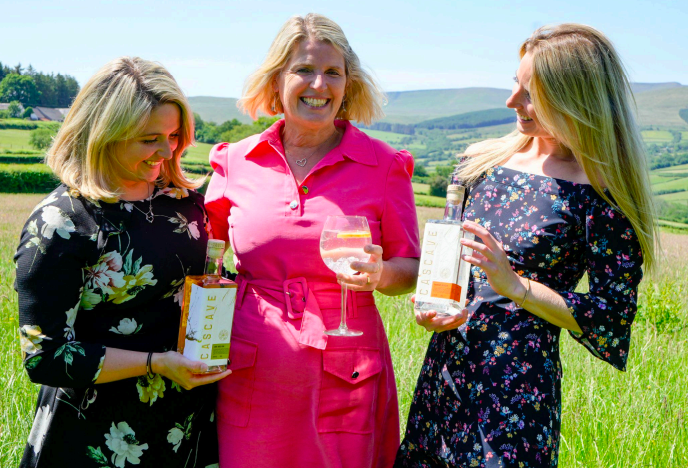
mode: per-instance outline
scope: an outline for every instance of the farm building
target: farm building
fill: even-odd
[[[32,120],[49,121],[57,121],[62,122],[69,111],[69,108],[56,108],[38,107],[34,107],[31,117]]]

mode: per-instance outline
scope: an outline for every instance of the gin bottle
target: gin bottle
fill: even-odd
[[[185,276],[184,295],[177,350],[187,358],[197,361],[202,361],[208,365],[207,373],[225,371],[229,356],[232,325],[237,289],[237,283],[221,276],[225,241],[212,239],[208,241],[204,274]]]
[[[471,264],[460,258],[464,253],[469,255],[474,251],[459,243],[462,238],[473,240],[474,235],[463,230],[462,219],[467,189],[460,185],[448,185],[444,220],[428,220],[425,226],[414,308],[423,311],[436,311],[439,316],[458,315],[465,307]],[[463,335],[467,324],[459,328]]]

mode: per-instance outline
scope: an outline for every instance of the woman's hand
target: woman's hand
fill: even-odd
[[[440,316],[434,311],[423,312],[415,309],[415,317],[417,324],[423,327],[428,331],[436,332],[437,333],[458,328],[460,326],[466,322],[468,317],[468,311],[465,307],[458,315],[444,316]],[[415,303],[415,294],[411,298],[411,302]]]
[[[180,385],[184,390],[189,390],[195,387],[212,383],[222,379],[231,374],[231,370],[215,373],[202,373],[209,368],[203,362],[193,361],[174,351],[170,351],[163,353],[157,353],[153,355],[151,368],[152,372],[161,374]]]
[[[349,289],[355,291],[374,291],[378,285],[383,274],[384,265],[382,260],[383,252],[383,248],[378,245],[369,244],[364,247],[364,252],[370,255],[368,262],[352,262],[350,266],[353,270],[358,271],[359,274],[350,275],[342,274],[337,274],[337,279],[340,284],[346,284]]]
[[[502,244],[494,238],[486,228],[474,222],[465,221],[463,225],[465,230],[480,238],[484,243],[462,239],[461,244],[474,250],[473,255],[463,255],[462,258],[466,261],[481,268],[486,274],[488,282],[497,294],[514,300],[522,297],[526,291],[526,286],[522,285],[521,278],[513,270]]]

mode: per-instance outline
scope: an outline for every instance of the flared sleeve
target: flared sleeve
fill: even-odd
[[[571,312],[582,331],[580,335],[570,331],[572,337],[587,348],[593,355],[609,363],[616,368],[624,372],[629,351],[632,324],[637,310],[637,299],[638,287],[642,277],[642,255],[641,248],[635,233],[628,219],[601,198],[595,198],[586,213],[586,258],[589,287],[589,292],[585,294],[567,292],[562,294]]]
[[[101,370],[105,354],[105,346],[96,338],[80,337],[74,327],[77,315],[90,308],[101,299],[86,287],[86,277],[97,276],[100,283],[107,284],[117,282],[116,275],[107,269],[107,262],[103,263],[102,270],[96,273],[87,269],[89,253],[96,253],[96,239],[98,227],[76,198],[71,197],[63,186],[51,194],[33,210],[22,232],[19,247],[15,256],[16,270],[15,288],[18,293],[19,315],[19,336],[24,359],[23,364],[32,382],[58,387],[85,387],[95,382]]]

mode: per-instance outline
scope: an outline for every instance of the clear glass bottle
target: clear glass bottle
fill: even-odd
[[[222,276],[223,257],[225,242],[221,240],[209,239],[207,247],[204,274],[185,276],[184,295],[177,350],[186,357],[193,360],[205,362],[208,366],[208,373],[226,370],[229,357],[231,332],[237,289],[236,283]]]
[[[440,316],[458,315],[465,306],[471,265],[460,257],[464,254],[471,254],[473,250],[463,246],[459,241],[463,238],[474,240],[474,235],[463,230],[462,219],[467,188],[460,185],[448,185],[444,220],[428,220],[425,226],[415,302],[415,309],[423,311],[436,311]]]

